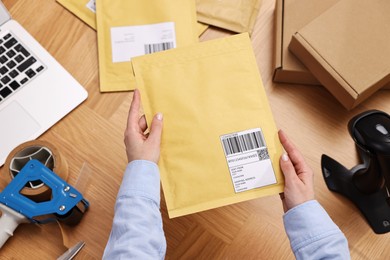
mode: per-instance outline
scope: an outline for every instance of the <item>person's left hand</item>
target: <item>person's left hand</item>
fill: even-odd
[[[285,178],[285,183],[284,192],[281,196],[284,210],[286,212],[291,209],[307,201],[314,199],[314,189],[313,178],[314,174],[312,170],[306,162],[302,155],[294,145],[287,137],[285,133],[281,130],[277,133],[279,134],[279,138],[286,152],[286,153],[281,156],[280,161],[280,166]]]
[[[144,115],[140,117],[139,112],[141,99],[139,91],[135,89],[128,117],[127,126],[124,136],[124,141],[126,146],[126,150],[128,162],[135,160],[146,160],[158,163],[159,158],[160,154],[160,148],[161,138],[163,123],[162,121],[163,117],[161,113],[156,114],[153,119],[151,125],[149,133],[145,134],[145,132],[148,128],[146,120]]]

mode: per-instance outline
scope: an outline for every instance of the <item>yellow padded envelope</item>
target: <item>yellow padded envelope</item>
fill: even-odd
[[[57,3],[58,2],[79,18],[86,23],[91,27],[96,30],[96,7],[95,5],[96,1],[94,0],[57,0]],[[197,25],[197,31],[199,36],[204,33],[204,32],[209,26],[205,24],[198,22]]]
[[[279,159],[282,152],[282,148],[277,135],[277,131],[258,69],[249,36],[245,33],[193,45],[135,58],[132,62],[137,84],[142,96],[143,107],[149,125],[154,114],[161,111],[164,115],[164,124],[161,148],[160,166],[162,185],[170,218],[176,217],[243,201],[282,192],[283,188],[283,180],[279,165]],[[265,144],[267,149],[255,150],[256,144]],[[250,189],[257,180],[263,187]],[[260,137],[262,133],[265,140]]]
[[[211,25],[239,33],[246,32],[252,33],[257,16],[259,12],[261,6],[262,0],[226,0],[222,1],[218,0],[196,0],[197,16],[198,21],[207,24]]]
[[[120,91],[131,90],[135,88],[135,82],[131,64],[130,58],[120,60],[116,59],[115,53],[120,53],[125,56],[136,48],[126,48],[130,43],[139,41],[139,39],[145,36],[147,31],[149,27],[158,25],[162,23],[173,23],[176,42],[176,47],[188,45],[198,42],[198,37],[195,2],[192,0],[120,0],[113,1],[109,0],[96,0],[96,15],[98,42],[99,64],[100,88],[101,92]],[[137,34],[126,32],[122,32],[120,37],[115,40],[113,30],[118,31],[124,29],[128,29],[129,26],[136,28],[148,26],[147,29],[143,29]],[[161,36],[162,41],[160,45],[164,46],[164,38],[173,34],[169,32]],[[126,47],[123,51],[119,51],[121,47]],[[151,40],[150,45],[157,44]],[[160,34],[166,29],[160,29]],[[111,42],[115,42],[114,46]]]
[[[71,12],[78,17],[87,24],[94,29],[96,29],[96,17],[95,12],[96,14],[95,0],[57,0],[57,1]]]

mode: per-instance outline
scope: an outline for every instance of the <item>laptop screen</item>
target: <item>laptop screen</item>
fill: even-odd
[[[1,0],[0,3],[0,25],[2,25],[6,22],[11,19],[11,17],[8,11],[2,2]]]

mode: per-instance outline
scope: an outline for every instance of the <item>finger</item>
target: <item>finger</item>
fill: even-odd
[[[306,163],[302,155],[298,150],[287,137],[287,135],[281,130],[279,130],[279,136],[280,140],[288,155],[288,158],[291,162],[294,169],[295,174],[299,179],[301,181],[306,184],[311,183],[313,178],[313,173],[311,169]],[[286,163],[283,167],[287,167]],[[294,180],[293,176],[290,180]]]
[[[142,132],[143,134],[147,129],[147,122],[144,114],[140,119],[139,118],[138,124],[140,128],[140,129]]]
[[[157,147],[159,147],[161,142],[161,137],[163,125],[163,115],[160,113],[159,113],[155,115],[151,123],[150,130],[149,134],[148,141],[152,143]]]
[[[280,166],[285,178],[286,185],[290,185],[298,180],[299,180],[294,166],[289,158],[289,157],[286,153],[282,155],[280,159]]]
[[[282,129],[278,131],[279,139],[280,141],[287,153],[291,156],[291,152],[295,151],[296,149],[293,143],[289,140],[287,136]]]
[[[278,135],[279,133],[279,138],[292,163],[296,168],[297,171],[305,171],[307,170],[307,166],[302,155],[292,142],[288,139],[287,135],[285,134],[283,130],[279,130]]]
[[[140,94],[137,88],[134,91],[133,98],[131,103],[129,112],[128,116],[127,129],[130,129],[130,127],[136,125],[138,121],[139,117],[140,99]]]

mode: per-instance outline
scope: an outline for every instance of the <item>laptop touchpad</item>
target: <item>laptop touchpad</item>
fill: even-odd
[[[38,129],[39,131],[40,126],[28,113],[18,102],[14,101],[0,111],[0,125],[1,123],[0,132],[0,167],[4,162],[8,155],[15,147],[21,143],[27,141]]]

